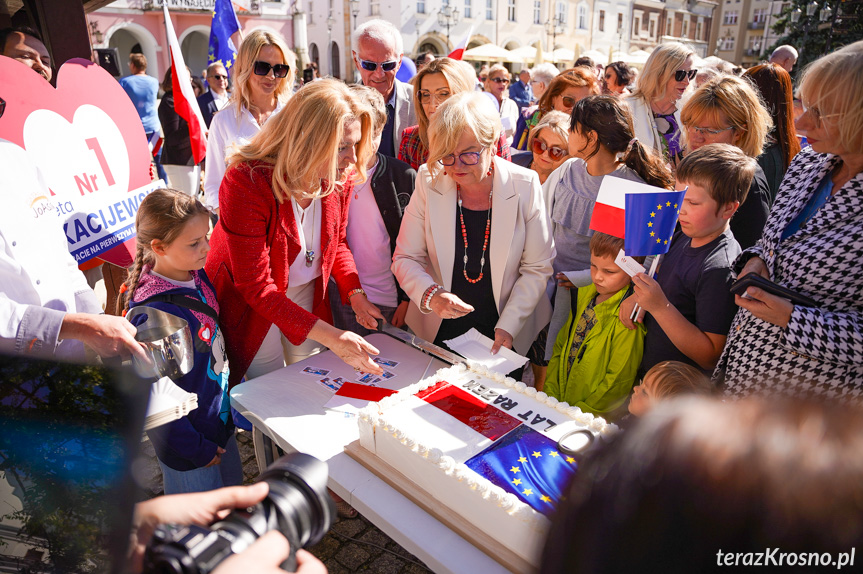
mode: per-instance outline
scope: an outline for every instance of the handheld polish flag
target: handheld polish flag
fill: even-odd
[[[206,133],[206,125],[204,121],[192,87],[191,81],[168,10],[167,3],[163,3],[164,16],[167,36],[171,53],[172,71],[172,82],[175,112],[188,123],[192,152],[195,164],[199,164],[205,159],[207,142]]]
[[[473,30],[473,26],[471,26],[466,34],[461,41],[455,48],[448,56],[449,58],[457,60],[462,60],[465,51],[469,42]]]
[[[209,38],[208,59],[208,64],[219,63],[224,66],[229,75],[236,59],[237,49],[230,37],[240,31],[240,25],[230,0],[216,0],[213,13]]]
[[[665,190],[641,183],[612,176],[605,176],[602,181],[596,200],[589,227],[592,230],[621,238],[625,238],[626,224],[626,197],[632,194],[647,194]]]

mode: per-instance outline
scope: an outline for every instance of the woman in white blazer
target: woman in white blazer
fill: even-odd
[[[537,174],[495,156],[495,148],[502,128],[497,114],[484,95],[470,91],[449,98],[437,111],[429,126],[430,153],[428,162],[419,169],[415,191],[406,210],[397,241],[392,271],[413,303],[407,314],[407,324],[422,338],[440,343],[474,328],[494,340],[493,354],[502,346],[525,353],[540,330],[547,324],[552,310],[545,291],[552,274],[553,240]]]
[[[636,87],[632,94],[622,100],[629,108],[632,118],[636,137],[644,145],[662,154],[672,167],[682,158],[680,138],[681,126],[679,101],[686,91],[698,71],[692,67],[694,54],[690,49],[679,43],[671,43],[658,46],[651,54],[638,78]]]

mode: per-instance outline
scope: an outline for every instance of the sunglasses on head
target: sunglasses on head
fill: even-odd
[[[490,80],[496,83],[505,83],[507,84],[511,81],[507,78],[501,77],[495,77]]]
[[[694,79],[698,72],[696,69],[692,69],[688,71],[682,70],[677,70],[674,76],[676,82],[682,82],[687,76],[690,81]]]
[[[385,72],[389,72],[394,71],[398,63],[396,60],[383,62],[376,62],[359,59],[360,66],[367,71],[373,72],[377,70],[378,66]]]
[[[540,155],[547,151],[551,159],[555,161],[562,159],[568,154],[568,150],[566,150],[557,146],[549,146],[544,142],[538,139],[534,139],[532,143],[532,151],[535,153]]]
[[[267,62],[261,61],[255,61],[253,70],[255,75],[265,76],[269,74],[270,70],[272,70],[276,78],[285,78],[290,70],[290,66],[286,64],[280,64],[272,65]]]

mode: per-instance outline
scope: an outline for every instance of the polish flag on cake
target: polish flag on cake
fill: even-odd
[[[447,57],[457,60],[461,60],[469,42],[473,29],[472,25],[468,32],[461,41],[456,47]]]
[[[626,195],[631,194],[637,194],[666,192],[666,190],[645,184],[612,176],[604,177],[597,196],[589,227],[592,230],[621,238],[625,238],[625,217]]]

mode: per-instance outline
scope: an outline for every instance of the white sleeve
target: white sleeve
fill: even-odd
[[[228,141],[226,124],[236,117],[230,105],[213,116],[208,136],[204,185],[205,205],[209,210],[214,211],[219,207],[219,189],[226,170],[226,159],[225,152]]]

